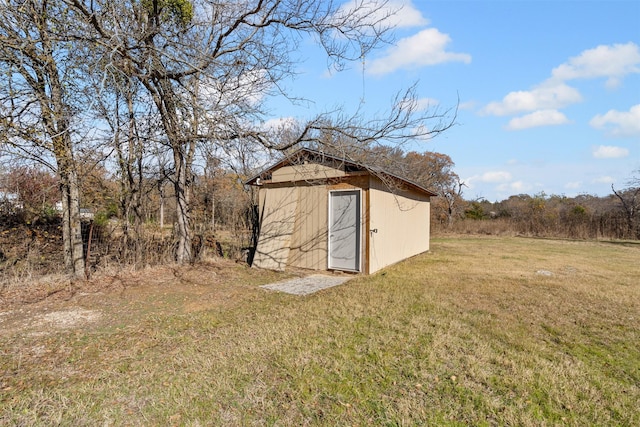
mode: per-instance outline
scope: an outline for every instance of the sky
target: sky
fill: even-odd
[[[626,187],[630,179],[640,171],[640,1],[482,1],[425,1],[391,0],[388,6],[400,10],[394,16],[394,42],[379,49],[341,72],[329,72],[326,59],[313,43],[304,43],[297,79],[288,85],[289,92],[313,101],[306,103],[277,102],[271,106],[275,118],[292,117],[303,120],[321,112],[343,107],[346,112],[354,112],[360,107],[371,116],[390,109],[394,94],[416,83],[422,106],[443,109],[459,107],[455,126],[434,139],[412,143],[405,148],[421,152],[432,151],[449,155],[455,164],[454,170],[466,185],[463,196],[467,199],[503,200],[512,195],[544,193],[572,197],[582,194],[605,196],[611,193],[611,184],[617,189]]]

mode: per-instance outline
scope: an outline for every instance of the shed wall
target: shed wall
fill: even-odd
[[[319,270],[325,270],[327,266],[327,237],[328,217],[327,202],[328,194],[326,185],[316,185],[314,186],[303,186],[297,187],[298,199],[295,223],[291,240],[289,259],[289,264],[296,267]]]
[[[298,189],[294,187],[283,187],[279,188],[261,188],[259,192],[260,226],[260,233],[252,265],[262,268],[274,270],[283,270],[288,262],[292,236],[296,219],[298,199]]]
[[[294,165],[281,167],[272,173],[272,182],[287,182],[308,181],[346,176],[344,171],[319,164],[310,163],[308,164]]]
[[[393,193],[377,178],[371,177],[369,201],[369,224],[370,229],[369,248],[369,270],[370,274],[384,267],[429,250],[430,216],[430,200],[429,196],[414,192],[400,191]]]
[[[411,190],[396,189],[392,192],[378,177],[363,175],[339,178],[340,172],[327,167],[314,168],[321,165],[304,165],[303,170],[285,167],[273,172],[273,181],[266,182],[259,192],[261,227],[253,263],[257,267],[282,271],[287,266],[318,270],[326,270],[328,266],[328,200],[330,191],[353,189],[362,189],[361,257],[363,272],[370,274],[394,263],[429,250],[430,216],[430,199],[428,195]],[[279,181],[286,178],[299,178],[304,176],[305,180],[295,182]],[[275,173],[285,169],[281,175]]]

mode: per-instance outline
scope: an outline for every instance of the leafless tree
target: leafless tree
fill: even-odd
[[[448,126],[436,127],[427,132],[423,123],[415,116],[417,101],[410,90],[395,100],[389,114],[383,117],[363,120],[360,112],[352,115],[332,114],[322,115],[304,124],[298,137],[286,143],[276,141],[258,125],[264,116],[264,100],[271,95],[290,95],[283,90],[282,82],[295,74],[296,45],[309,35],[323,47],[331,66],[340,70],[347,62],[360,59],[387,38],[385,2],[358,0],[349,7],[339,5],[330,0],[251,0],[236,2],[213,0],[152,0],[146,1],[64,0],[70,7],[82,14],[91,33],[82,36],[100,48],[105,69],[117,71],[141,84],[160,116],[162,127],[173,156],[173,181],[177,213],[177,262],[185,262],[191,259],[190,190],[193,164],[197,145],[201,143],[223,145],[239,141],[243,144],[257,144],[271,149],[284,150],[296,144],[316,140],[318,132],[334,131],[361,143],[378,140],[397,141],[423,134],[435,134]]]
[[[124,239],[123,246],[123,257],[126,258],[130,248],[132,248],[136,263],[141,257],[141,229],[143,221],[142,203],[144,188],[145,159],[148,154],[150,144],[156,129],[147,107],[140,99],[136,81],[124,78],[118,74],[114,75],[110,73],[107,79],[101,79],[99,74],[90,74],[93,82],[91,90],[95,100],[95,111],[96,121],[105,124],[108,130],[104,136],[111,151],[119,186],[118,199],[122,219]]]
[[[624,211],[627,225],[627,231],[630,237],[640,239],[640,224],[638,212],[640,211],[640,170],[636,171],[637,175],[631,178],[628,183],[628,188],[619,191],[615,190],[613,183],[611,187],[614,194],[619,200]]]
[[[58,174],[62,203],[64,256],[67,272],[78,277],[84,277],[84,262],[79,209],[79,187],[75,151],[76,142],[73,123],[77,112],[74,108],[74,95],[80,92],[77,87],[76,62],[66,29],[73,25],[70,13],[60,2],[41,0],[9,1],[0,1],[0,143],[13,154],[27,158],[44,165]]]

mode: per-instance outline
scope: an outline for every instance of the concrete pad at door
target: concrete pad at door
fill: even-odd
[[[351,279],[350,277],[341,277],[322,275],[311,275],[306,277],[291,279],[286,281],[260,286],[263,288],[291,294],[298,295],[308,295],[324,289],[340,285]]]

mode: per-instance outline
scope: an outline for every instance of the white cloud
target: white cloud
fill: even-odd
[[[251,106],[255,106],[264,100],[272,86],[272,81],[268,76],[267,70],[262,69],[256,69],[243,72],[233,78],[223,79],[203,78],[202,82],[199,87],[200,96],[205,100],[204,102],[222,105],[238,105],[247,104]]]
[[[509,130],[519,130],[536,127],[558,125],[569,123],[569,121],[564,114],[556,110],[540,110],[523,116],[514,118],[510,120],[506,127]]]
[[[388,49],[385,56],[372,60],[367,67],[369,73],[377,75],[381,75],[390,73],[399,69],[409,69],[440,64],[447,62],[458,62],[471,63],[471,58],[470,54],[449,52],[445,50],[447,46],[451,41],[449,35],[440,32],[434,28],[430,28],[421,31],[415,35],[399,40],[397,45]]]
[[[603,115],[597,115],[590,120],[589,124],[596,129],[609,129],[610,135],[622,137],[629,136],[635,136],[640,135],[640,104],[632,106],[628,112],[614,110],[610,110]]]
[[[485,182],[502,182],[511,180],[512,176],[511,173],[504,171],[491,171],[483,174],[479,179],[480,181]]]
[[[578,90],[570,86],[566,82],[577,79],[607,78],[607,87],[617,87],[626,75],[640,73],[640,47],[632,42],[624,44],[601,45],[584,51],[559,66],[552,69],[550,78],[528,91],[514,91],[509,93],[500,101],[491,102],[480,110],[480,114],[503,116],[535,111],[536,114],[512,120],[506,128],[511,129],[520,129],[543,125],[537,123],[558,124],[567,123],[566,117],[557,111],[541,113],[537,110],[557,110],[582,101],[582,96]],[[602,116],[595,116],[590,123],[594,127],[604,127],[606,123],[613,125],[612,136],[624,136],[640,134],[640,107],[634,107],[627,113],[613,110]]]
[[[427,25],[429,22],[418,9],[416,9],[410,1],[394,0],[390,0],[381,6],[379,1],[371,0],[373,1],[351,0],[341,6],[336,16],[335,20],[343,20],[347,19],[352,20],[358,19],[371,24],[377,27],[384,27],[407,28]]]
[[[276,132],[295,127],[299,124],[298,120],[293,117],[279,117],[281,118],[276,118],[265,121],[262,125],[262,128],[267,131],[272,131]]]
[[[458,105],[458,109],[461,110],[473,110],[476,108],[477,102],[472,100],[470,101],[466,101],[462,102]]]
[[[610,184],[615,182],[615,179],[609,176],[602,176],[593,180],[592,183],[597,183]]]
[[[579,189],[582,185],[582,181],[573,181],[575,182],[570,182],[566,183],[564,187],[567,189]]]
[[[604,159],[605,158],[620,158],[628,156],[629,150],[625,148],[621,147],[613,146],[607,146],[599,145],[601,146],[595,147],[592,153],[594,158]]]
[[[398,28],[414,27],[428,25],[429,23],[428,19],[426,19],[418,9],[416,9],[410,1],[392,0],[385,5],[384,10],[393,15],[389,16],[390,23]]]
[[[523,112],[541,110],[547,110],[561,108],[581,101],[582,97],[576,89],[563,83],[557,84],[552,84],[546,82],[529,91],[515,91],[508,94],[499,102],[493,102],[487,105],[480,113],[499,116],[517,114]]]
[[[514,182],[508,183],[500,185],[497,188],[498,191],[504,192],[508,192],[511,194],[519,194],[524,193],[534,187],[521,181],[516,181]]]
[[[429,98],[421,98],[417,100],[417,106],[418,110],[423,111],[429,110],[431,108],[436,106],[440,103],[437,99]]]
[[[553,78],[557,80],[564,81],[581,78],[595,78],[608,77],[607,87],[616,87],[625,75],[635,73],[640,73],[640,48],[633,41],[625,44],[601,45],[594,48],[583,51],[580,55],[571,58],[565,63],[553,69],[552,74]]]
[[[465,179],[464,181],[470,189],[474,188],[474,184],[477,182],[488,183],[497,183],[509,181],[513,178],[510,172],[504,171],[489,171],[479,175],[474,175]]]
[[[433,108],[437,107],[439,104],[439,100],[433,98],[423,97],[425,98],[402,100],[398,105],[398,107],[406,110],[421,111],[426,111]]]

